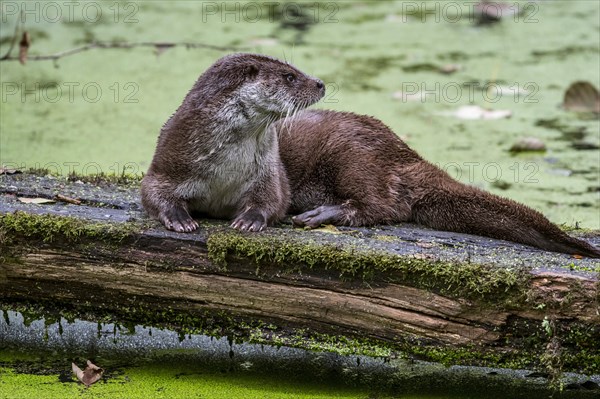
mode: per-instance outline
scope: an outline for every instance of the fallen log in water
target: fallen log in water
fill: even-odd
[[[92,183],[63,178],[22,174],[0,177],[0,302],[3,309],[35,310],[48,314],[177,328],[181,333],[200,332],[245,340],[314,349],[385,356],[403,355],[450,364],[480,365],[547,370],[550,374],[565,370],[600,374],[599,261],[540,251],[514,243],[454,233],[435,231],[412,225],[333,229],[299,230],[285,224],[262,232],[241,234],[230,229],[225,222],[203,220],[199,231],[189,234],[172,233],[144,217],[139,207],[138,185],[134,182],[116,183],[98,179]],[[600,246],[599,231],[578,236]],[[22,198],[51,198],[55,203],[24,203]]]

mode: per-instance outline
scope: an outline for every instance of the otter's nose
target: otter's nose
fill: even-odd
[[[317,87],[318,89],[322,89],[324,88],[324,84],[321,80],[317,79],[316,82]]]

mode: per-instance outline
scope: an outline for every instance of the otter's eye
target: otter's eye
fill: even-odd
[[[284,76],[287,81],[291,83],[295,81],[296,80],[296,76],[294,74],[290,73],[286,74]]]

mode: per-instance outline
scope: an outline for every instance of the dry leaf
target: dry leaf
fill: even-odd
[[[72,370],[76,377],[79,381],[83,382],[84,374],[82,370],[74,363],[72,363]]]
[[[19,56],[19,60],[22,65],[25,65],[27,59],[28,51],[29,48],[31,43],[29,34],[26,30],[22,35],[22,39],[19,44],[20,45]]]
[[[565,110],[577,112],[589,112],[600,113],[600,94],[596,88],[590,83],[586,81],[579,81],[572,84],[565,93],[563,104]]]
[[[74,373],[78,380],[88,387],[98,381],[102,376],[104,370],[101,368],[95,365],[89,360],[87,360],[87,367],[83,371],[74,363],[72,363],[72,369]]]
[[[17,198],[20,202],[30,204],[51,204],[55,203],[55,200],[51,199],[43,198],[38,198],[19,197]]]
[[[11,168],[0,167],[0,175],[3,174],[10,175],[14,174],[18,174],[22,173],[22,171],[17,169]]]

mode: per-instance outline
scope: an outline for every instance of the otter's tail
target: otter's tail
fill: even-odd
[[[462,186],[459,191],[452,187],[439,187],[435,191],[430,192],[413,204],[412,211],[412,219],[417,223],[436,229],[484,236],[516,242],[540,248],[549,251],[580,255],[595,258],[600,258],[600,250],[581,240],[569,236],[540,213],[526,206],[511,200],[494,195],[472,187]]]

